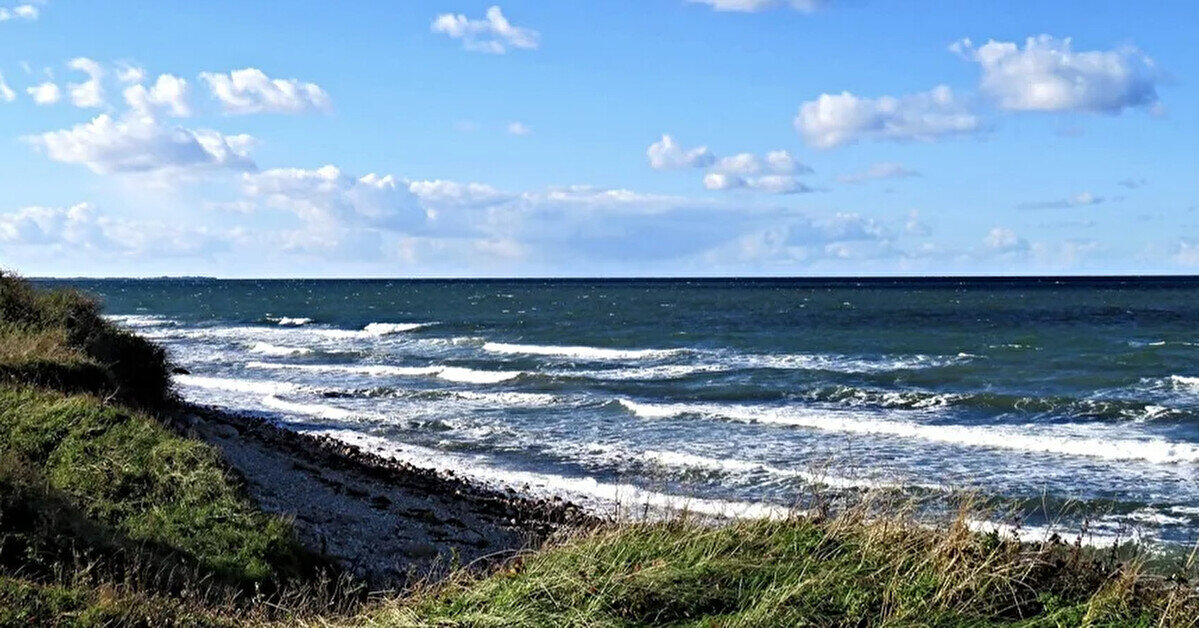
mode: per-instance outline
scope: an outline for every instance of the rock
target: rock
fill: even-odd
[[[184,368],[180,367],[176,367],[171,370],[172,374],[185,375],[190,375],[191,373],[190,371]]]
[[[223,423],[218,423],[212,426],[212,430],[215,435],[221,438],[231,439],[240,436],[240,432],[236,428],[231,425]]]
[[[370,501],[373,508],[381,510],[387,509],[393,502],[387,497],[383,495],[377,495],[379,496],[372,497]]]
[[[413,542],[402,545],[400,550],[406,555],[412,558],[421,559],[426,559],[436,557],[439,553],[438,548],[431,543],[423,542]]]

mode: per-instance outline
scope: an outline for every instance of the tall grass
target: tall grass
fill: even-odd
[[[878,507],[855,507],[828,519],[801,518],[731,522],[722,526],[684,515],[665,522],[621,524],[586,533],[567,535],[541,551],[524,553],[502,570],[484,578],[466,575],[385,604],[348,624],[386,626],[964,626],[1017,624],[1032,626],[1191,626],[1199,619],[1199,597],[1190,583],[1167,582],[1142,574],[1137,564],[1057,540],[1031,544],[971,531],[965,523],[975,514],[965,504],[958,519],[933,528],[904,514],[880,515]]]
[[[95,300],[73,290],[40,290],[16,276],[0,271],[0,380],[46,386],[74,392],[90,392],[141,407],[158,408],[170,401],[170,370],[165,353],[160,347],[105,320]]]

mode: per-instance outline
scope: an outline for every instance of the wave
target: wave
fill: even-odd
[[[278,346],[263,342],[258,342],[250,347],[249,352],[254,353],[271,356],[291,356],[312,354],[313,350],[309,348],[299,347],[290,347]]]
[[[483,350],[495,353],[537,355],[575,358],[587,360],[634,360],[657,359],[679,354],[685,350],[679,349],[617,349],[580,346],[534,345],[488,342],[483,345]]]
[[[919,354],[904,356],[857,357],[834,354],[734,354],[726,358],[727,363],[738,368],[749,368],[827,371],[845,373],[876,373],[907,370],[917,370],[963,364],[977,357],[967,354],[961,354],[954,356],[936,356]]]
[[[131,328],[144,328],[168,326],[178,324],[174,320],[158,315],[143,315],[133,314],[131,315],[107,315],[103,318],[118,325]]]
[[[313,318],[301,317],[267,317],[266,320],[275,323],[280,326],[286,326],[294,327],[303,326],[314,322]]]
[[[273,395],[268,395],[261,400],[263,405],[269,408],[293,414],[297,414],[332,420],[345,420],[362,414],[342,408],[330,405],[303,403],[288,401]]]
[[[685,378],[697,374],[727,371],[727,367],[716,365],[658,365],[646,367],[622,368],[602,370],[564,371],[551,372],[547,374],[557,377],[573,377],[591,379],[617,381],[653,380],[668,380]]]
[[[1199,445],[1173,442],[1158,438],[1128,439],[1108,439],[1082,435],[1070,435],[1032,425],[1016,427],[981,427],[957,425],[939,425],[879,419],[866,414],[815,410],[806,408],[787,408],[701,404],[664,404],[642,403],[620,398],[619,403],[636,416],[649,419],[677,418],[689,415],[751,423],[776,424],[839,433],[888,436],[987,449],[1002,449],[1116,460],[1141,460],[1161,464],[1199,462]]]
[[[178,384],[189,387],[255,394],[263,394],[270,395],[295,393],[304,390],[302,386],[286,382],[237,379],[191,375],[175,375],[173,379]]]
[[[648,450],[640,453],[640,457],[647,461],[669,467],[701,469],[732,474],[754,474],[763,473],[776,476],[796,478],[808,483],[835,489],[865,489],[876,490],[906,488],[918,488],[944,490],[940,485],[912,482],[886,482],[868,478],[858,478],[840,477],[821,472],[814,472],[779,467],[757,462],[726,458],[713,458],[679,452]]]
[[[314,329],[309,332],[329,338],[346,339],[376,338],[413,331],[433,325],[433,323],[380,323],[376,322],[368,324],[360,330],[326,329]]]
[[[288,369],[315,372],[346,373],[380,377],[397,376],[395,377],[433,376],[449,381],[464,383],[492,384],[512,380],[524,373],[518,371],[486,371],[460,367],[434,365],[421,367],[410,367],[383,365],[295,364],[256,362],[248,362],[245,367],[259,369]]]
[[[720,517],[743,518],[782,518],[795,513],[785,508],[764,503],[698,498],[648,491],[632,485],[601,482],[591,477],[569,477],[552,474],[506,469],[461,456],[453,456],[434,450],[400,443],[350,430],[326,430],[322,434],[369,450],[374,453],[413,464],[447,470],[489,486],[497,487],[517,487],[540,495],[565,497],[580,502],[600,501],[613,511],[639,513],[642,506],[665,511],[683,511]]]

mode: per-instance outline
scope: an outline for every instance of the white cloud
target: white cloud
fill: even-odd
[[[1083,191],[1067,198],[1049,201],[1029,202],[1018,205],[1023,209],[1062,209],[1100,204],[1107,200],[1103,197],[1097,196],[1090,192]]]
[[[131,110],[143,115],[150,115],[159,109],[165,109],[169,115],[176,117],[186,117],[191,115],[191,110],[187,100],[189,89],[187,80],[168,74],[158,75],[156,82],[148,88],[141,84],[131,85],[124,90],[124,98]]]
[[[1022,111],[1075,111],[1120,113],[1124,108],[1154,105],[1158,100],[1156,89],[1159,74],[1152,59],[1135,47],[1127,46],[1107,51],[1074,52],[1069,38],[1058,39],[1048,35],[1027,38],[1022,50],[1017,43],[992,41],[977,47],[967,38],[952,45],[950,49],[979,64],[982,70],[981,89],[997,101],[1003,109]]]
[[[1174,253],[1170,256],[1174,262],[1179,265],[1189,267],[1195,267],[1199,266],[1199,241],[1187,239],[1183,239],[1176,242]]]
[[[115,119],[104,113],[89,122],[79,124],[71,128],[49,132],[25,138],[51,159],[63,163],[84,165],[95,173],[145,173],[213,168],[225,168],[237,170],[252,170],[256,167],[248,154],[255,141],[248,135],[227,136],[212,130],[194,130],[164,125],[150,117],[133,115]]]
[[[61,98],[61,91],[57,84],[50,82],[45,82],[34,86],[28,87],[26,91],[37,105],[49,105],[56,104]]]
[[[811,192],[815,190],[805,185],[796,176],[774,174],[752,177],[744,177],[721,172],[709,172],[703,178],[704,187],[710,190],[719,191],[742,189],[750,189],[773,194],[787,194]]]
[[[221,102],[224,112],[231,115],[261,113],[280,113],[295,114],[316,111],[329,111],[332,106],[330,97],[321,87],[314,83],[300,81],[296,79],[271,79],[262,71],[256,68],[246,68],[225,74],[205,72],[200,74],[200,78],[207,83],[213,96]]]
[[[368,226],[406,229],[423,223],[425,214],[418,204],[416,195],[409,191],[409,187],[391,175],[369,174],[358,178],[345,173],[335,166],[328,165],[312,170],[289,168],[274,169],[243,175],[244,190],[248,197],[264,201],[269,206],[290,211],[312,226],[323,228],[336,228],[346,226]]]
[[[1029,248],[1028,242],[1011,229],[1002,227],[993,227],[984,238],[985,246],[997,252],[1008,252],[1023,251]]]
[[[0,100],[10,103],[16,99],[16,93],[11,88],[6,81],[2,73],[0,75]]]
[[[465,183],[443,180],[412,181],[408,185],[408,190],[424,203],[437,207],[460,206],[488,206],[514,198],[514,196],[500,191],[489,185],[478,183]]]
[[[880,162],[872,165],[865,170],[838,176],[838,181],[849,184],[861,183],[875,180],[914,177],[920,176],[919,172],[906,167],[900,164],[891,162]]]
[[[651,167],[658,170],[688,168],[694,167],[701,168],[711,166],[715,161],[715,157],[705,145],[692,149],[685,149],[668,134],[663,134],[661,140],[650,145],[647,150],[647,154]]]
[[[526,135],[532,132],[532,129],[527,125],[518,121],[513,121],[507,125],[507,132],[514,135]]]
[[[22,4],[12,7],[0,7],[0,22],[12,20],[36,20],[39,16],[39,11],[38,7],[32,4]]]
[[[100,64],[88,58],[78,57],[68,63],[68,68],[87,74],[88,79],[81,83],[72,83],[67,85],[69,95],[72,102],[76,107],[85,108],[96,108],[104,105],[104,98],[103,87],[101,82],[105,74],[104,70]]]
[[[814,12],[827,4],[829,0],[687,0],[688,2],[708,5],[717,11],[730,12],[741,12],[752,13],[782,7],[788,7],[804,13]]]
[[[893,141],[932,141],[946,137],[977,132],[982,128],[982,122],[948,87],[942,85],[925,92],[899,97],[864,98],[845,92],[838,95],[824,93],[816,100],[803,103],[794,121],[797,130],[808,144],[816,148],[827,149],[865,139]]]
[[[769,151],[763,159],[752,153],[742,153],[718,159],[703,180],[704,187],[710,190],[730,190],[746,188],[773,194],[789,194],[815,191],[801,182],[795,174],[811,173],[811,168],[798,163],[787,150]]]
[[[78,246],[91,244],[96,240],[97,228],[94,208],[89,203],[81,203],[67,208],[58,208],[34,206],[22,208],[12,212],[0,214],[0,241],[14,244],[33,245],[49,245],[59,243]]]
[[[145,70],[141,67],[128,62],[117,62],[116,73],[119,82],[126,84],[135,84],[143,82],[146,76]]]
[[[438,15],[430,26],[432,32],[446,35],[453,39],[461,40],[466,50],[495,54],[504,54],[511,48],[532,50],[538,48],[540,35],[536,30],[513,26],[504,16],[499,6],[491,6],[486,12],[485,18],[476,20],[468,19],[465,15],[448,13]]]

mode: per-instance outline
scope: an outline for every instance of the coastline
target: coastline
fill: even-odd
[[[251,415],[185,403],[173,418],[174,427],[186,435],[193,435],[219,449],[230,468],[236,472],[250,498],[265,512],[290,518],[300,542],[311,551],[327,555],[350,573],[375,587],[396,588],[441,578],[460,566],[484,567],[501,563],[523,551],[533,550],[559,531],[592,528],[604,522],[600,517],[560,497],[539,498],[514,489],[500,490],[457,476],[453,472],[428,469],[384,457],[336,439],[289,430]]]

